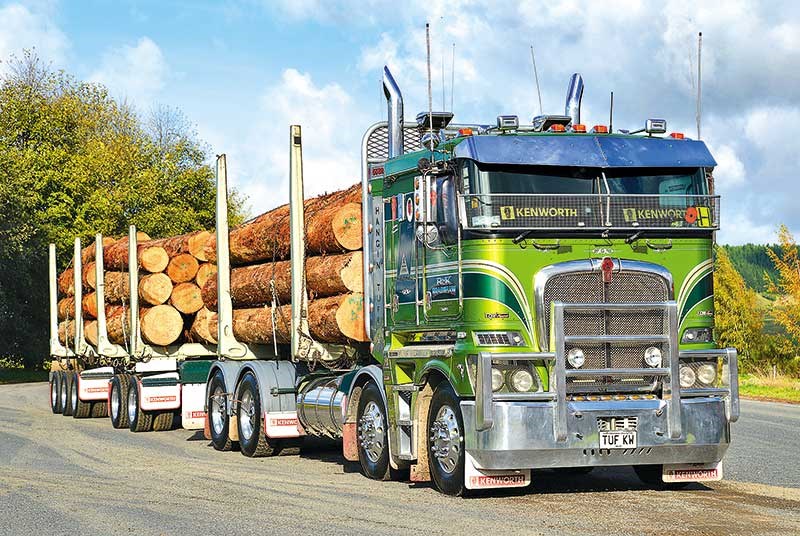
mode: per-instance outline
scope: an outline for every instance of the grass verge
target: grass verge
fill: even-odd
[[[800,380],[783,376],[775,378],[766,376],[743,374],[740,377],[740,395],[747,398],[800,404]]]
[[[22,368],[0,368],[0,385],[5,384],[35,382],[48,381],[49,377],[47,371],[41,370],[29,370]]]

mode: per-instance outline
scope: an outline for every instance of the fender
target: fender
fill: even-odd
[[[246,372],[252,372],[255,376],[258,383],[265,434],[269,437],[298,437],[302,435],[297,414],[297,408],[295,388],[296,384],[296,365],[290,361],[261,360],[247,361],[238,375],[237,386]]]
[[[349,405],[352,398],[353,389],[362,381],[360,380],[367,378],[373,380],[379,388],[385,407],[388,407],[384,385],[382,369],[377,365],[368,365],[357,370],[349,384],[346,391],[347,399],[347,411],[349,411]]]

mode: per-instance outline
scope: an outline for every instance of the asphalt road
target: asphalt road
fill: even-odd
[[[353,464],[345,464],[336,446],[317,443],[304,449],[299,456],[247,459],[237,452],[217,453],[199,433],[183,430],[141,435],[112,429],[107,419],[77,420],[49,412],[47,384],[0,385],[0,535],[57,534],[303,534],[501,534],[800,534],[800,475],[796,458],[800,407],[745,402],[726,467],[727,480],[706,486],[694,485],[682,491],[657,491],[643,488],[629,468],[598,470],[583,478],[545,471],[535,473],[531,489],[488,494],[468,499],[444,497],[426,485],[371,481],[361,476]]]

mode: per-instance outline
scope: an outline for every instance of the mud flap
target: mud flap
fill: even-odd
[[[714,463],[706,464],[685,464],[663,465],[662,474],[662,480],[666,483],[693,482],[703,482],[720,481],[723,477],[722,461]]]
[[[191,383],[189,384],[183,384],[181,391],[182,402],[181,405],[181,411],[182,427],[186,429],[202,429],[204,426],[205,411],[204,411],[206,383]]]
[[[469,452],[465,452],[464,476],[466,488],[472,490],[479,489],[510,488],[525,487],[529,485],[531,481],[531,469],[515,470],[493,470],[479,469]]]

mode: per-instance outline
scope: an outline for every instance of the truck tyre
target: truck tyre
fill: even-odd
[[[50,385],[50,403],[52,412],[57,414],[62,412],[61,405],[62,401],[61,396],[62,376],[61,372],[55,372],[51,374]]]
[[[357,412],[358,440],[358,451],[359,461],[363,474],[369,478],[377,480],[390,480],[390,470],[388,440],[388,419],[381,392],[375,383],[370,382],[363,388],[359,401]]]
[[[436,388],[432,397],[427,423],[428,437],[428,451],[429,465],[432,481],[437,490],[447,495],[460,496],[465,493],[464,474],[465,459],[464,446],[464,429],[463,420],[458,399],[448,383],[444,380]]]
[[[79,397],[79,372],[77,372],[72,376],[71,392],[71,396],[72,412],[73,418],[86,418],[90,416],[92,404],[90,401],[81,401]]]
[[[217,370],[209,383],[207,404],[209,424],[212,444],[217,451],[228,451],[232,449],[232,442],[229,435],[230,416],[228,414],[228,399],[223,375],[221,371]]]
[[[63,373],[62,380],[62,414],[65,416],[70,416],[73,414],[72,395],[72,388],[74,381],[74,376],[76,374],[72,371],[67,371]]]
[[[681,489],[686,487],[690,483],[688,482],[665,483],[662,478],[663,466],[661,465],[635,465],[633,468],[638,478],[649,487],[657,489]]]
[[[105,401],[96,401],[91,404],[91,418],[103,418],[108,417],[108,403]]]
[[[152,423],[153,417],[152,413],[144,411],[140,408],[139,393],[139,378],[133,377],[128,393],[128,411],[129,429],[133,432],[146,432],[152,430]]]
[[[118,374],[113,377],[111,383],[111,392],[110,396],[111,406],[109,410],[112,426],[117,429],[127,428],[129,426],[128,409],[128,400],[130,384],[130,376],[127,374]]]
[[[264,428],[263,413],[258,382],[253,372],[247,372],[240,382],[237,391],[238,408],[237,413],[238,417],[237,421],[240,449],[243,454],[249,457],[275,456],[279,451],[279,442],[266,436]]]
[[[156,412],[153,417],[153,431],[165,431],[173,429],[173,424],[175,417],[175,412],[171,411]]]

